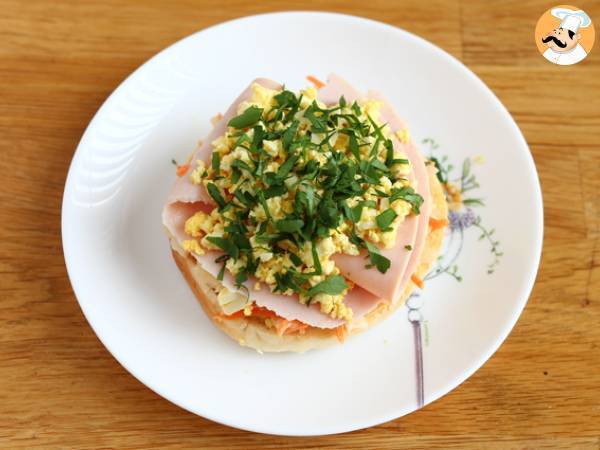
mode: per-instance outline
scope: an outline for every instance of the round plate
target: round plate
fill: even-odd
[[[62,216],[64,253],[73,288],[86,317],[102,342],[122,365],[149,388],[183,408],[217,422],[252,431],[286,435],[312,435],[344,432],[371,426],[402,416],[452,390],[482,365],[503,342],[524,307],[535,278],[542,244],[542,203],[538,178],[527,145],[513,119],[491,91],[469,70],[442,50],[411,34],[384,24],[345,15],[306,12],[259,15],[221,24],[188,37],[166,49],[135,71],[106,101],[88,127],[73,158],[65,188]],[[337,347],[301,354],[261,354],[239,346],[211,324],[175,266],[161,223],[161,209],[175,178],[172,159],[183,161],[209,129],[209,118],[226,107],[251,80],[259,76],[269,77],[295,89],[305,86],[307,73],[324,79],[333,71],[364,91],[374,89],[384,93],[408,123],[413,137],[425,154],[433,153],[443,166],[454,165],[449,177],[458,188],[463,184],[462,209],[454,214],[444,256],[426,283],[425,291],[385,322]]]

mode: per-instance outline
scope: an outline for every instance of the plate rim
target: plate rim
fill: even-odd
[[[128,372],[142,384],[166,400],[194,414],[224,425],[246,431],[283,436],[315,436],[336,434],[354,431],[374,426],[394,420],[416,411],[421,408],[400,407],[390,412],[347,426],[334,425],[320,430],[289,430],[273,429],[268,426],[249,428],[227,418],[211,414],[210,409],[199,408],[184,399],[175,399],[163,393],[160,387],[145,379],[144,375],[128,366],[105,341],[99,332],[92,316],[80,300],[83,290],[73,273],[72,265],[74,264],[69,239],[65,239],[67,227],[66,212],[69,203],[67,197],[73,182],[75,163],[80,156],[82,144],[97,122],[101,112],[114,97],[117,92],[133,81],[136,76],[162,55],[209,30],[247,21],[251,21],[265,17],[315,15],[328,19],[350,21],[350,25],[362,23],[391,33],[395,33],[426,47],[463,73],[479,86],[480,92],[489,96],[495,108],[503,115],[525,152],[525,159],[528,171],[532,176],[533,186],[537,212],[537,240],[532,246],[535,258],[520,299],[516,302],[511,318],[505,323],[493,344],[489,346],[482,356],[475,360],[456,377],[448,382],[445,386],[429,393],[430,400],[423,407],[438,400],[458,387],[484,365],[506,340],[522,313],[532,292],[539,269],[542,254],[544,231],[544,207],[541,186],[532,153],[518,125],[508,110],[495,94],[479,77],[457,58],[431,42],[417,35],[396,26],[376,20],[355,15],[334,12],[305,10],[291,10],[270,12],[238,17],[203,28],[172,43],[149,58],[123,79],[102,103],[89,122],[78,143],[69,165],[61,203],[61,238],[66,270],[75,297],[88,323],[96,336],[112,356]]]

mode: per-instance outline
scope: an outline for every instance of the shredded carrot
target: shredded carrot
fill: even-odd
[[[266,319],[271,319],[276,331],[279,336],[286,334],[291,334],[296,332],[303,333],[306,328],[308,328],[308,325],[296,320],[289,321],[276,315],[273,311],[263,307],[259,307],[253,304],[251,315],[247,316],[244,312],[244,310],[240,310],[234,313],[228,315],[223,313],[216,315],[214,319],[221,320],[228,320],[247,317],[251,316],[252,317]]]
[[[309,326],[297,320],[293,320],[289,321],[280,317],[275,317],[277,318],[271,319],[274,326],[278,335],[281,336],[287,334],[292,334],[297,332],[302,333]]]
[[[178,165],[176,171],[176,175],[179,177],[183,177],[187,172],[190,166],[190,164],[188,163],[184,163],[186,164]]]
[[[281,336],[286,333],[291,324],[291,322],[285,319],[281,319],[276,320],[272,320],[275,327],[277,335]]]
[[[431,217],[429,219],[429,224],[432,230],[433,231],[448,226],[449,222],[447,218],[438,219]]]
[[[193,153],[189,155],[189,156],[185,163],[180,165],[177,165],[176,174],[179,177],[183,177],[187,172],[190,167],[191,162],[193,155]]]
[[[310,82],[318,89],[320,89],[325,86],[325,83],[324,83],[315,77],[311,75],[309,75],[305,78]]]
[[[263,307],[258,307],[253,304],[251,312],[249,315],[246,315],[243,309],[229,315],[222,313],[218,316],[224,319],[232,319],[246,317],[250,316],[260,318],[277,318],[278,316],[273,312]]]
[[[255,306],[252,311],[252,316],[254,317],[267,318],[277,318],[278,316],[272,311],[266,308],[262,307],[257,307]]]
[[[336,336],[340,343],[344,343],[345,340],[347,335],[347,330],[345,325],[341,325],[336,328]]]
[[[291,334],[297,332],[303,334],[303,333],[308,327],[308,325],[304,323],[295,320],[291,322],[290,321],[290,326],[288,327],[284,333],[285,334]]]
[[[422,279],[420,278],[415,274],[414,273],[411,277],[412,282],[416,285],[421,289],[425,288],[424,287],[424,283]]]

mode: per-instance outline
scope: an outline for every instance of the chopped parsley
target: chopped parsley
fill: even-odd
[[[381,273],[385,273],[389,268],[391,264],[390,260],[380,254],[379,248],[375,245],[367,241],[363,242],[366,246],[371,264],[377,268]]]
[[[247,109],[240,115],[233,118],[228,122],[228,126],[233,128],[240,129],[246,128],[251,126],[258,122],[262,115],[263,109],[253,106],[252,106]]]
[[[214,183],[208,183],[206,187],[209,194],[215,202],[219,207],[220,208],[224,208],[225,206],[225,201],[221,193]]]
[[[376,216],[376,222],[379,228],[383,231],[390,231],[390,226],[394,220],[397,216],[394,210],[389,208]]]
[[[348,286],[345,281],[344,277],[337,275],[333,275],[320,282],[314,286],[309,289],[307,294],[310,298],[320,293],[324,293],[330,295],[337,295],[342,293]]]

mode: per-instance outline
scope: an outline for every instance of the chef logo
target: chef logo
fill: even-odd
[[[576,7],[567,5],[561,5],[550,9],[543,14],[538,21],[535,32],[535,39],[538,49],[544,58],[555,64],[562,65],[571,65],[582,61],[592,49],[595,37],[595,31],[590,17],[582,10]]]

